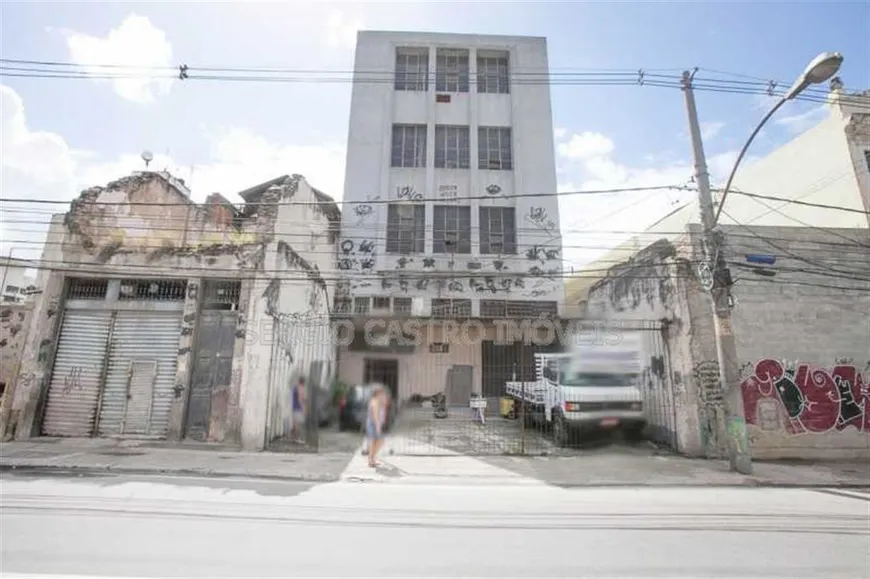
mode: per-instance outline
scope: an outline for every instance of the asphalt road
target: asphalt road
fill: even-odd
[[[676,577],[787,577],[870,578],[870,512],[867,495],[773,488],[560,488],[545,486],[434,486],[367,483],[302,483],[260,482],[242,479],[102,477],[73,478],[5,475],[0,482],[0,558],[4,578],[23,574],[133,577],[182,576],[291,576]]]

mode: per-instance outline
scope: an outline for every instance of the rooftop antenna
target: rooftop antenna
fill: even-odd
[[[146,150],[142,152],[141,157],[145,163],[145,164],[146,170],[153,159],[154,158],[153,153],[147,150]]]

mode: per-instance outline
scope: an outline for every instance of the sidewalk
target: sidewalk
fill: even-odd
[[[829,463],[755,462],[753,475],[749,477],[730,472],[725,461],[693,459],[653,452],[643,447],[613,447],[569,457],[467,456],[441,448],[433,448],[429,456],[407,456],[391,454],[390,450],[408,445],[398,437],[390,437],[380,457],[383,466],[375,470],[367,466],[367,459],[360,451],[299,454],[272,452],[242,452],[235,449],[201,445],[175,445],[146,441],[124,441],[101,439],[37,439],[33,441],[0,443],[0,471],[64,471],[84,474],[97,473],[239,477],[320,482],[346,481],[397,484],[477,485],[550,485],[566,487],[599,486],[727,486],[870,487],[870,464],[833,462]]]
[[[160,442],[101,439],[36,439],[32,441],[0,443],[0,472],[12,470],[48,470],[93,473],[206,476],[221,477],[250,477],[267,479],[324,482],[338,481],[349,460],[348,452],[303,453],[244,452],[231,448],[191,444],[175,445]]]

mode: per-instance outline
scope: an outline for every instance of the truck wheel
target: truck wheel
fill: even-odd
[[[556,413],[553,420],[553,438],[558,447],[566,447],[568,444],[569,435],[567,426],[564,419],[560,413]]]

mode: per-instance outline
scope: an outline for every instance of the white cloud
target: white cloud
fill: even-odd
[[[818,124],[830,114],[830,110],[828,104],[823,104],[802,112],[786,116],[780,116],[775,119],[775,123],[785,128],[792,134],[799,134]]]
[[[703,140],[710,140],[716,137],[721,131],[724,128],[725,124],[724,122],[714,121],[709,122],[702,122],[700,127],[701,131],[701,135]]]
[[[593,159],[608,155],[614,150],[614,144],[610,138],[600,133],[590,132],[584,132],[580,134],[573,134],[567,143],[558,144],[557,150],[558,154],[569,159]]]
[[[65,201],[71,200],[84,188],[107,183],[145,167],[138,152],[103,158],[94,151],[73,150],[61,135],[31,130],[27,125],[24,104],[18,94],[10,88],[0,84],[0,147],[0,189],[4,198],[42,199]],[[340,200],[342,194],[345,154],[344,143],[324,143],[317,145],[277,144],[245,128],[227,128],[210,132],[212,144],[209,161],[192,167],[164,155],[155,155],[150,167],[157,170],[168,170],[188,183],[195,200],[202,201],[209,193],[220,192],[235,202],[241,202],[234,194],[251,186],[284,174],[301,173],[314,186]],[[51,213],[63,213],[69,208],[64,204],[50,204],[4,203],[0,218],[0,251],[4,256],[12,246],[14,257],[38,258]]]
[[[560,127],[555,127],[554,130],[554,135],[556,139],[560,139],[564,137],[567,133],[567,129]]]
[[[168,93],[174,81],[169,75],[173,75],[173,70],[160,70],[159,68],[172,66],[172,46],[164,32],[153,25],[147,17],[130,14],[115,28],[111,29],[104,38],[74,31],[64,31],[71,60],[85,69],[88,73],[97,77],[113,76],[117,78],[94,78],[97,83],[110,83],[118,95],[128,100],[142,104],[153,102],[157,97]],[[103,64],[114,65],[114,69],[98,66]]]
[[[678,206],[690,201],[696,194],[690,191],[658,190],[611,194],[565,195],[560,198],[560,213],[564,244],[565,266],[575,268],[598,258],[630,236],[616,231],[642,231]],[[631,166],[620,163],[614,156],[616,146],[612,139],[600,133],[586,132],[574,135],[566,142],[556,148],[560,156],[563,181],[559,188],[559,192],[646,187],[656,187],[690,185],[694,171],[692,162],[686,159],[675,162],[645,166]],[[714,181],[722,179],[730,169],[736,156],[736,151],[708,157],[708,169]]]

